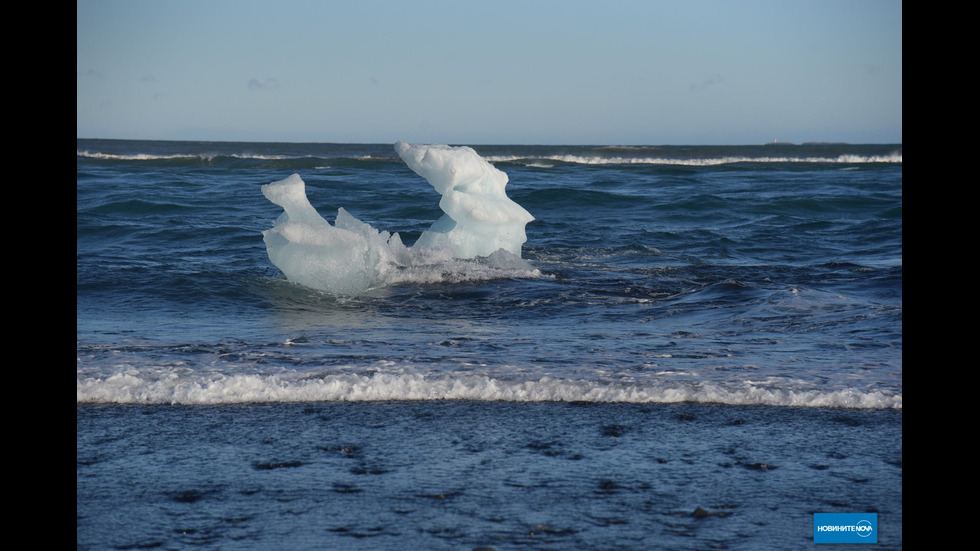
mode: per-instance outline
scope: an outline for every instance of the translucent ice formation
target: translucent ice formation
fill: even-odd
[[[505,192],[508,176],[480,157],[472,148],[437,145],[411,145],[399,140],[394,149],[411,169],[424,178],[442,195],[439,205],[445,214],[420,237],[415,246],[426,247],[448,245],[456,258],[471,258],[489,255],[502,248],[519,257],[522,245],[526,240],[525,225],[534,219],[525,209],[507,197]]]
[[[534,218],[524,209],[505,195],[507,175],[493,167],[470,148],[439,145],[410,145],[399,141],[394,148],[407,165],[424,178],[442,195],[440,206],[446,214],[421,235],[413,247],[405,247],[398,234],[377,230],[340,208],[334,226],[322,217],[308,201],[303,180],[296,173],[285,179],[262,186],[262,192],[270,201],[284,209],[272,228],[263,232],[269,258],[290,280],[312,288],[343,295],[358,294],[394,283],[409,281],[421,282],[539,275],[537,271],[520,258],[522,245],[526,240],[525,225]]]

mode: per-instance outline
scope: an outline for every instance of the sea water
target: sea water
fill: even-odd
[[[296,282],[274,264],[263,238],[284,211],[264,197],[262,187],[298,175],[311,207],[332,225],[342,213],[413,249],[444,215],[441,192],[408,165],[391,144],[315,144],[77,140],[77,539],[79,548],[405,549],[540,548],[786,549],[810,547],[814,512],[878,512],[883,547],[901,548],[902,270],[902,145],[788,144],[757,146],[471,146],[476,155],[508,178],[505,195],[529,214],[519,256],[436,254],[361,288],[333,290]]]

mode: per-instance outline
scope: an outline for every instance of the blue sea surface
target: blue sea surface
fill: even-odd
[[[269,259],[262,235],[283,211],[263,197],[260,186],[299,174],[311,204],[331,223],[339,208],[410,245],[441,215],[438,192],[403,163],[390,144],[321,144],[81,140],[77,141],[76,281],[77,534],[78,548],[337,549],[607,548],[624,549],[809,549],[814,512],[878,512],[880,548],[901,548],[902,272],[902,145],[826,144],[738,146],[472,146],[478,154],[508,175],[507,195],[533,215],[521,255],[527,266],[476,259],[437,263],[357,295],[336,295],[290,282]]]

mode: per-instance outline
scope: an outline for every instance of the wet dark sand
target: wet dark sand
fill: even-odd
[[[818,512],[877,512],[879,525],[877,549],[902,549],[902,412],[803,408],[563,403],[449,402],[323,403],[193,407],[77,405],[77,543],[79,549],[199,548],[204,549],[655,549],[812,549],[812,514]]]

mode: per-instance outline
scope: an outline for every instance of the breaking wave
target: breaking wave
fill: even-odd
[[[269,375],[257,374],[182,374],[174,370],[165,370],[158,373],[126,371],[103,377],[79,377],[76,381],[76,402],[84,403],[203,405],[278,402],[336,402],[468,400],[473,401],[629,403],[712,403],[742,406],[764,405],[769,406],[875,409],[902,409],[902,396],[880,392],[862,392],[852,389],[834,391],[777,389],[746,383],[730,388],[714,384],[637,384],[552,378],[547,377],[531,380],[512,380],[482,375],[397,373],[347,374],[320,376],[303,376],[295,372]]]

